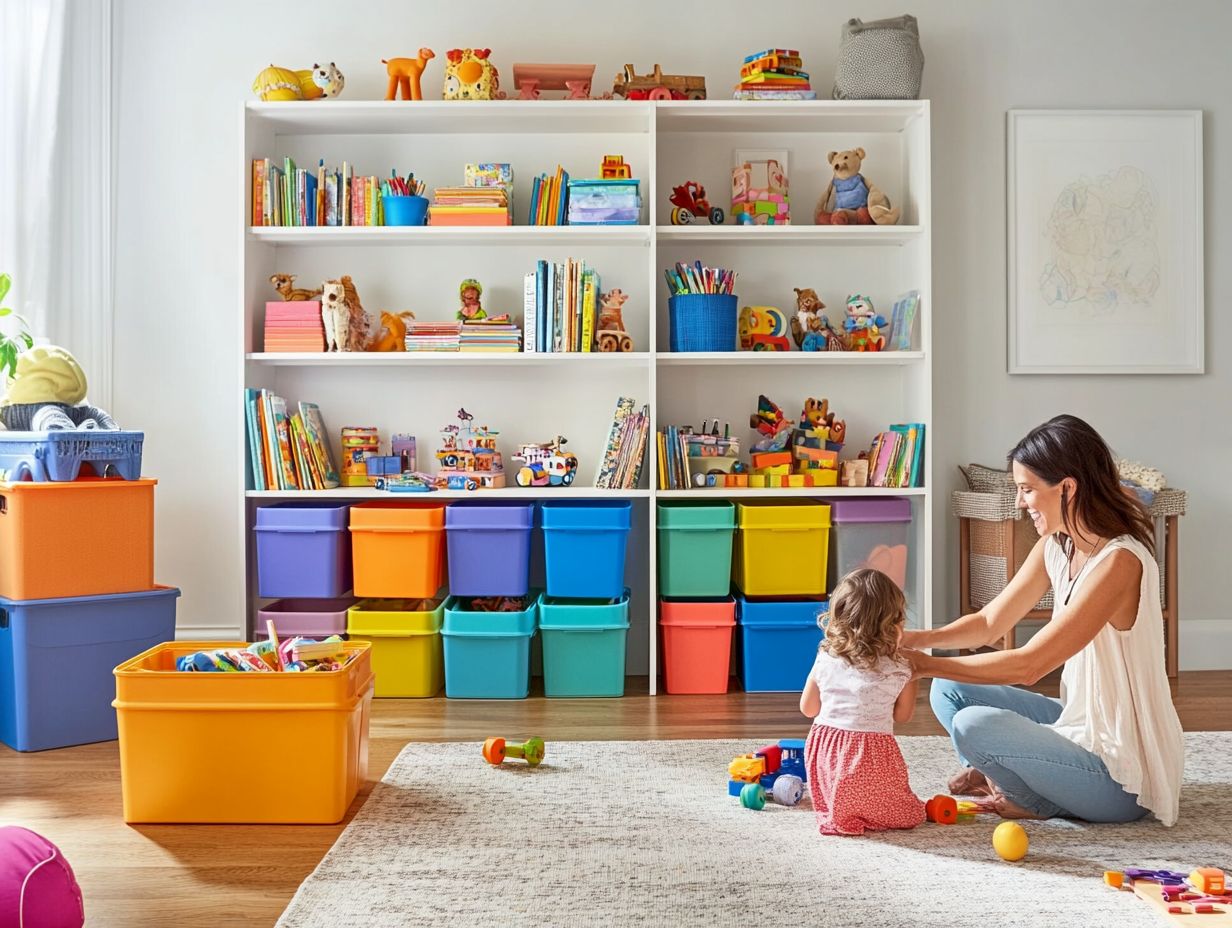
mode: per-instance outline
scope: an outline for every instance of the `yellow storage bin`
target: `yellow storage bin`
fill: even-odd
[[[781,500],[776,502],[754,501],[737,503],[737,528],[734,555],[734,583],[744,594],[754,596],[796,596],[821,595],[826,592],[826,583],[830,511],[829,505],[806,500]]]
[[[376,677],[375,696],[380,697],[431,697],[438,694],[444,683],[442,639],[440,633],[444,616],[444,597],[422,600],[361,600],[347,611],[347,630],[350,640],[370,642],[372,667]]]
[[[200,650],[245,647],[237,642],[177,642],[157,645],[115,668],[124,820],[129,823],[231,823],[332,824],[341,820],[367,776],[369,723],[374,684],[368,643],[347,641],[345,648],[355,656],[339,671],[300,673],[196,673],[175,671],[176,658]]]

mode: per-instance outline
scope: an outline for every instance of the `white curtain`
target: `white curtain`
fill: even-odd
[[[13,275],[13,289],[6,304],[26,317],[36,338],[69,348],[81,363],[90,384],[89,400],[104,408],[111,402],[113,170],[111,116],[111,42],[112,0],[0,0],[0,269]]]

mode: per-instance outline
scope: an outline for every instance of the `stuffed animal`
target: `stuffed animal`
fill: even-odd
[[[339,96],[345,85],[345,78],[332,61],[327,67],[314,63],[311,69],[293,70],[271,65],[258,74],[251,89],[264,101],[280,101],[307,100]]]
[[[900,214],[898,208],[893,208],[883,192],[864,178],[860,171],[866,153],[864,149],[828,152],[827,159],[835,173],[818,203],[815,213],[815,223],[820,224],[897,224]]]
[[[888,324],[887,320],[876,312],[871,301],[861,295],[857,294],[849,297],[846,306],[846,316],[844,327],[848,341],[848,350],[864,352],[878,352],[884,349],[886,338],[880,334],[880,328]]]
[[[406,351],[405,341],[407,328],[406,322],[415,319],[414,312],[407,311],[395,314],[385,311],[381,311],[381,329],[376,339],[369,345],[368,350],[375,352]]]
[[[798,288],[793,288],[796,295],[796,313],[791,322],[791,331],[798,348],[802,346],[805,337],[808,332],[814,331],[821,310],[825,309],[825,305],[818,296],[815,290],[811,288],[802,289]]]
[[[444,77],[443,100],[461,100],[465,99],[484,100],[504,99],[505,95],[499,88],[499,76],[496,68],[489,59],[491,49],[467,49],[448,50]]]
[[[280,295],[284,301],[306,301],[317,300],[322,292],[321,287],[314,291],[294,287],[292,282],[296,279],[296,275],[280,274],[275,274],[270,276],[270,281],[274,288]]]
[[[6,392],[0,403],[0,422],[9,430],[36,431],[88,429],[117,430],[119,426],[106,411],[90,405],[86,402],[87,384],[85,375],[75,358],[65,349],[54,346],[36,346],[18,356],[15,374],[8,380]]]
[[[418,58],[408,58],[381,59],[382,63],[387,65],[389,80],[385,100],[396,100],[400,94],[403,100],[422,100],[421,77],[428,61],[436,57],[430,48],[423,47],[418,50]]]
[[[364,310],[351,277],[345,274],[342,278],[324,281],[321,296],[321,310],[326,340],[326,351],[367,351],[382,352],[405,351],[406,321],[416,317],[409,311],[396,314],[382,311],[378,323]]]

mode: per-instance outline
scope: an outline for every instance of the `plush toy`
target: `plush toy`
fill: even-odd
[[[8,381],[6,393],[0,403],[0,421],[9,430],[38,431],[85,429],[117,430],[119,426],[106,411],[90,405],[86,402],[87,383],[85,375],[75,358],[65,349],[54,346],[37,346],[26,351],[18,358],[15,373]]]
[[[820,224],[897,224],[900,215],[899,210],[891,207],[889,200],[881,190],[868,182],[860,172],[866,150],[858,149],[828,152],[827,159],[834,171],[833,177],[818,203],[815,213],[815,223]]]
[[[814,352],[847,350],[841,335],[832,328],[827,317],[819,312],[826,307],[812,288],[802,289],[794,288],[797,298],[797,311],[791,322],[792,334],[800,350]]]
[[[381,59],[382,63],[387,65],[389,80],[385,100],[396,100],[400,94],[403,100],[422,100],[421,77],[428,61],[435,57],[434,52],[428,47],[418,49],[418,58],[408,58]]]
[[[876,313],[871,300],[861,295],[857,294],[849,297],[846,306],[846,316],[844,327],[848,341],[848,350],[864,352],[878,352],[884,349],[886,338],[880,334],[880,328],[888,324],[885,318]]]
[[[311,291],[306,289],[294,287],[295,275],[278,273],[270,276],[270,282],[284,301],[311,301],[319,299],[322,292],[321,288]]]
[[[381,327],[376,339],[372,341],[367,350],[375,352],[406,351],[405,343],[407,327],[406,322],[416,318],[413,312],[407,311],[395,314],[383,310],[380,315]]]
[[[0,925],[27,928],[78,928],[84,924],[84,908],[82,894],[71,866],[55,844],[33,831],[17,826],[0,826]]]
[[[484,100],[504,99],[505,95],[499,88],[499,76],[496,68],[489,59],[491,49],[452,49],[447,52],[443,93],[443,100],[461,100],[465,99]]]
[[[271,65],[258,74],[251,89],[264,101],[308,100],[339,96],[345,85],[345,77],[331,61],[327,67],[314,63],[311,69],[293,70]]]

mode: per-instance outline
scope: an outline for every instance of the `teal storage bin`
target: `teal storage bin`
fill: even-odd
[[[445,669],[445,693],[448,698],[481,699],[524,699],[529,692],[530,647],[537,625],[537,597],[532,593],[526,597],[527,608],[520,612],[477,612],[469,610],[467,600],[452,595],[446,602],[442,632]]]
[[[659,592],[662,596],[684,598],[728,596],[731,581],[732,543],[735,524],[735,506],[729,501],[687,501],[682,500],[658,503],[658,536]]]
[[[542,638],[545,695],[549,697],[618,697],[624,695],[626,642],[629,626],[629,589],[617,599],[606,601],[587,600],[542,596],[539,603],[540,627]]]

